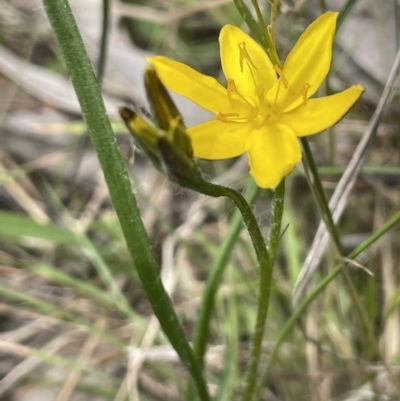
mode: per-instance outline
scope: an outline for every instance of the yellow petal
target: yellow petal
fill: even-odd
[[[229,101],[227,94],[227,90],[215,79],[209,76],[204,75],[184,64],[161,56],[146,59],[155,69],[158,76],[164,85],[171,90],[189,99],[200,106],[216,114],[220,113],[231,113],[237,111],[249,110],[249,106],[239,100],[232,99]]]
[[[225,25],[222,29],[219,37],[222,68],[227,79],[233,79],[236,87],[239,93],[255,106],[255,101],[257,101],[257,94],[261,87],[266,93],[277,81],[277,75],[269,58],[266,53],[259,44],[237,27],[230,25]]]
[[[216,119],[198,125],[188,129],[188,133],[191,138],[193,150],[196,157],[212,160],[224,159],[238,156],[246,151],[246,143],[249,132],[254,129],[254,123],[226,123]]]
[[[295,134],[293,130],[287,126],[279,124],[265,126],[261,129],[252,132],[248,150],[249,164],[251,168],[250,172],[259,187],[266,188],[276,188],[283,178],[287,175],[291,173],[294,167],[301,159],[301,150]]]
[[[303,102],[302,94],[305,94],[305,84],[307,87],[307,97],[311,97],[318,89],[329,71],[332,55],[332,48],[336,25],[337,12],[326,12],[319,17],[307,27],[289,54],[283,66],[283,71],[288,84],[287,89],[280,85],[277,101],[280,109],[288,111],[296,107]],[[274,101],[277,88],[273,88],[268,95],[268,101]]]
[[[339,93],[329,96],[316,99],[309,99],[305,106],[301,105],[292,111],[282,114],[279,119],[280,123],[287,125],[293,129],[298,137],[315,134],[320,132],[330,127],[339,121],[344,116],[360,97],[365,89],[360,85],[355,85]]]

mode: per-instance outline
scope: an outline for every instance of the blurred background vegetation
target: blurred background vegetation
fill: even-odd
[[[30,0],[0,0],[0,311],[0,399],[9,401],[150,400],[184,400],[187,374],[159,328],[133,267],[73,90],[41,2]],[[115,1],[110,3],[107,53],[102,85],[106,105],[119,145],[130,167],[132,182],[163,278],[187,335],[190,340],[202,291],[217,251],[228,231],[233,214],[233,205],[225,200],[207,198],[179,188],[167,181],[138,154],[133,154],[128,135],[117,114],[118,105],[127,103],[147,109],[142,76],[146,56],[160,54],[185,62],[200,71],[221,79],[218,33],[226,22],[246,28],[232,0],[189,0]],[[398,227],[393,229],[346,268],[367,320],[367,331],[359,324],[347,282],[339,275],[308,309],[281,348],[262,394],[262,400],[400,400],[400,283]],[[367,88],[363,98],[338,126],[312,139],[311,144],[328,199],[372,118],[395,60],[400,41],[400,4],[398,0],[298,0],[284,1],[277,19],[277,48],[283,59],[306,26],[325,10],[341,10],[341,23],[336,39],[332,69],[323,90],[329,93],[360,82]],[[236,245],[217,297],[207,352],[207,378],[211,392],[219,400],[234,400],[249,356],[249,341],[255,322],[258,270],[247,234],[243,232]],[[338,227],[344,252],[349,253],[399,209],[400,143],[398,81],[379,119],[379,125]],[[320,218],[301,166],[287,180],[284,233],[275,273],[263,358],[266,362],[273,344],[292,312],[292,295],[317,229]],[[95,70],[99,64],[101,42],[102,0],[69,0]],[[200,162],[209,179],[243,190],[250,180],[245,158],[221,162]],[[271,222],[270,191],[262,191],[253,208],[266,236]],[[189,126],[209,118],[207,113],[183,99],[174,96]],[[329,247],[310,283],[319,282],[338,262]],[[268,20],[268,2],[259,2]]]

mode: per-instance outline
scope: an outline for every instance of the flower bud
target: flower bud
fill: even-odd
[[[197,181],[201,176],[193,157],[193,151],[190,138],[187,133],[182,117],[170,96],[156,74],[154,68],[150,67],[145,71],[145,85],[148,96],[155,118],[159,125],[158,127],[148,120],[127,107],[120,107],[119,112],[130,132],[133,139],[134,145],[146,155],[157,169],[166,175],[173,181],[183,186],[187,186],[192,181]]]

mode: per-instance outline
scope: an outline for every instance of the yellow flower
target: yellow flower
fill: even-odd
[[[251,38],[238,28],[228,24],[222,28],[219,39],[222,68],[227,82],[226,88],[213,78],[203,75],[184,64],[162,57],[155,57],[147,60],[155,69],[162,82],[171,90],[191,100],[216,115],[215,119],[198,125],[188,129],[196,157],[212,160],[235,157],[246,152],[248,156],[251,174],[259,186],[265,188],[275,188],[285,176],[289,174],[301,159],[301,149],[297,138],[318,133],[333,125],[341,119],[354,104],[363,92],[362,86],[356,85],[334,95],[315,99],[308,99],[316,92],[329,71],[332,55],[332,45],[336,24],[337,12],[327,12],[315,20],[305,31],[289,54],[282,69],[273,65],[264,50]]]

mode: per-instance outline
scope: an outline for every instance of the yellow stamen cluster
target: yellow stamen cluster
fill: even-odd
[[[363,89],[359,84],[336,94],[320,98],[310,98],[318,89],[329,70],[337,16],[336,12],[327,12],[316,19],[305,31],[288,55],[282,68],[274,53],[273,57],[269,57],[267,52],[249,36],[235,26],[227,25],[222,28],[219,39],[222,68],[228,83],[224,89],[213,77],[205,76],[185,65],[161,56],[150,59],[151,64],[155,67],[162,81],[172,90],[196,103],[201,107],[213,113],[217,117],[188,129],[195,156],[210,160],[226,159],[246,153],[249,161],[250,173],[261,188],[276,188],[282,178],[291,172],[296,164],[301,160],[301,150],[297,138],[316,134],[333,125],[343,117],[362,94]]]
[[[259,71],[246,48],[246,42],[242,42],[238,44],[239,50],[239,64],[241,72],[244,73],[244,64],[246,63],[250,71],[255,90],[255,97],[258,101],[258,104],[253,104],[240,93],[233,78],[227,78],[227,94],[230,105],[233,101],[233,96],[237,96],[252,108],[254,111],[251,116],[242,116],[238,113],[225,113],[219,112],[216,117],[219,120],[225,122],[246,122],[258,116],[262,117],[260,124],[255,128],[258,130],[264,126],[269,120],[272,115],[278,117],[281,112],[277,106],[277,102],[282,84],[285,91],[289,88],[289,83],[282,69],[278,65],[272,66],[279,78],[274,101],[272,105],[267,102],[266,98],[266,94],[262,87],[257,82],[253,70]],[[299,97],[304,98],[302,103],[305,107],[307,100],[307,96],[310,85],[306,82],[299,91],[286,99],[292,103]]]
[[[251,65],[256,71],[257,69],[250,57],[247,51],[245,42],[241,42],[243,43],[239,43],[238,45],[240,52],[240,57],[239,61],[242,74],[243,72],[243,65],[245,59],[246,61],[249,66]]]

